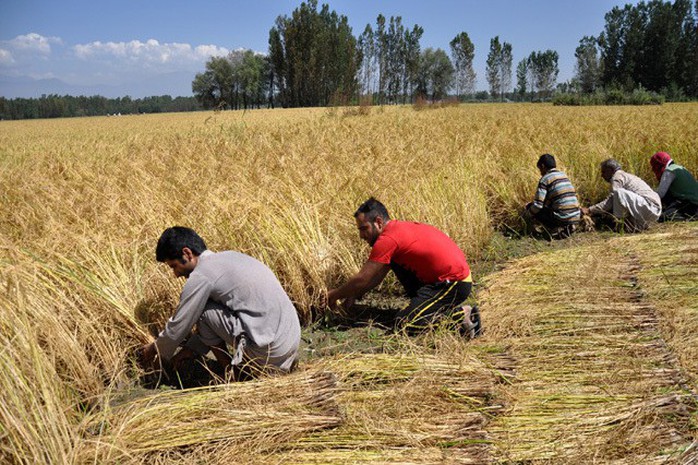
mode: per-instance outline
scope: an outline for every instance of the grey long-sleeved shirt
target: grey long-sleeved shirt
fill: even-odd
[[[668,191],[676,176],[672,171],[665,170],[661,177],[659,185],[657,189],[657,192],[660,198],[664,198]]]
[[[176,349],[189,334],[201,316],[207,301],[212,300],[221,304],[231,310],[233,319],[237,320],[234,326],[240,333],[231,336],[244,335],[252,349],[266,349],[272,356],[277,350],[282,352],[295,344],[297,347],[300,337],[300,325],[295,308],[273,272],[264,264],[252,257],[235,251],[228,251],[216,253],[206,250],[199,256],[197,266],[190,275],[182,291],[179,306],[156,341],[159,352],[164,359],[171,358]]]

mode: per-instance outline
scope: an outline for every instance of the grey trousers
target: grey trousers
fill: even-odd
[[[614,191],[612,195],[613,203],[613,215],[618,218],[625,218],[629,216],[632,220],[635,227],[639,229],[645,229],[652,223],[657,221],[661,213],[661,206],[648,202],[646,198],[628,190],[620,188]]]
[[[223,342],[234,349],[232,365],[239,366],[247,364],[253,365],[258,369],[265,372],[289,372],[295,365],[298,354],[298,341],[301,335],[283,334],[272,344],[262,347],[254,345],[232,310],[222,304],[209,300],[198,322],[198,335],[192,335],[186,346],[199,353],[207,353],[210,347],[219,345]]]

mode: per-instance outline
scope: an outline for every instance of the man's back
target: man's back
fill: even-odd
[[[432,226],[421,223],[392,220],[386,224],[385,228],[374,244],[369,259],[375,262],[387,264],[395,263],[415,273],[421,282],[428,284],[437,282],[466,280],[470,275],[470,270],[464,254],[456,244],[444,233]]]
[[[666,169],[674,174],[675,178],[670,187],[670,191],[673,196],[682,200],[686,200],[695,204],[698,205],[698,183],[689,171],[684,167],[675,163],[671,163]]]
[[[182,295],[184,299],[188,287],[207,286],[210,291],[210,298],[232,310],[239,321],[250,342],[259,347],[266,346],[284,337],[285,333],[294,334],[300,328],[295,308],[273,272],[265,265],[254,258],[239,252],[229,251],[214,253],[206,250],[201,255],[197,266],[185,285]]]
[[[554,168],[550,170],[540,179],[538,189],[534,203],[542,203],[543,206],[550,208],[557,219],[563,223],[579,221],[580,210],[575,188],[565,173]],[[542,205],[536,205],[540,208]]]
[[[644,181],[639,177],[621,170],[617,170],[613,175],[611,179],[611,189],[615,190],[619,188],[625,189],[638,195],[657,206],[661,206],[661,201],[658,194]]]

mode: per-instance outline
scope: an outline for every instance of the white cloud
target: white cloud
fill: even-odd
[[[52,72],[34,73],[33,72],[26,75],[35,80],[50,79],[54,79],[59,77],[54,73]]]
[[[24,52],[37,53],[44,55],[49,55],[51,52],[51,43],[62,44],[62,40],[57,37],[46,37],[36,33],[30,33],[28,34],[18,36],[11,40],[6,42],[6,43],[12,50]]]
[[[10,51],[4,49],[0,49],[0,65],[11,65],[15,63],[15,61]]]
[[[224,47],[206,44],[195,46],[185,43],[163,43],[154,39],[144,41],[136,40],[119,42],[101,41],[78,44],[65,44],[60,38],[44,36],[33,32],[0,42],[0,73],[4,76],[36,83],[36,79],[58,81],[75,89],[84,88],[85,93],[103,92],[108,94],[151,95],[169,93],[173,95],[189,95],[191,91],[191,81],[196,73],[204,70],[204,63],[213,56],[227,56],[231,51]]]
[[[201,45],[194,48],[189,44],[183,43],[161,43],[153,38],[144,42],[134,40],[127,42],[108,42],[104,43],[99,41],[76,45],[72,48],[76,56],[84,60],[89,60],[94,58],[123,59],[131,63],[145,65],[200,63],[205,61],[212,56],[223,56],[229,53],[228,49],[212,45]]]
[[[212,56],[225,56],[230,52],[226,48],[222,48],[214,45],[200,45],[195,48],[195,54],[200,57],[207,59]]]

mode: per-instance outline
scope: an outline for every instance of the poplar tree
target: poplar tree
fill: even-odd
[[[557,81],[557,77],[559,73],[558,60],[559,56],[557,52],[552,50],[547,50],[543,52],[532,52],[529,58],[529,65],[531,70],[533,81],[533,86],[541,99],[546,99],[550,97]]]
[[[526,95],[528,86],[529,64],[529,58],[524,58],[518,63],[516,75],[517,75],[517,84],[516,93],[519,97],[520,100],[524,100]]]
[[[460,32],[450,43],[452,59],[455,71],[455,85],[457,97],[460,101],[461,94],[470,94],[474,91],[476,80],[476,74],[473,67],[474,53],[475,49],[473,44],[466,32]]]
[[[575,50],[576,66],[575,64],[576,74],[576,78],[579,83],[581,92],[584,93],[593,93],[596,89],[599,83],[600,75],[600,65],[598,53],[597,40],[591,36],[585,36],[580,40],[579,45]]]
[[[498,35],[490,41],[490,49],[487,60],[487,78],[490,88],[490,93],[493,98],[499,97],[503,102],[504,93],[510,90],[511,82],[512,63],[513,57],[511,44],[506,42],[500,43]]]
[[[486,63],[486,68],[487,80],[489,85],[491,98],[495,98],[501,94],[501,77],[500,72],[502,47],[499,41],[499,36],[494,37],[490,42],[490,47]]]
[[[356,94],[357,80],[357,73],[360,63],[356,40],[348,23],[347,17],[330,10],[328,5],[324,4],[318,12],[318,0],[308,0],[295,9],[290,16],[279,16],[270,32],[269,41],[269,52],[275,88],[279,90],[279,97],[283,106],[323,106],[335,102],[343,103]]]

